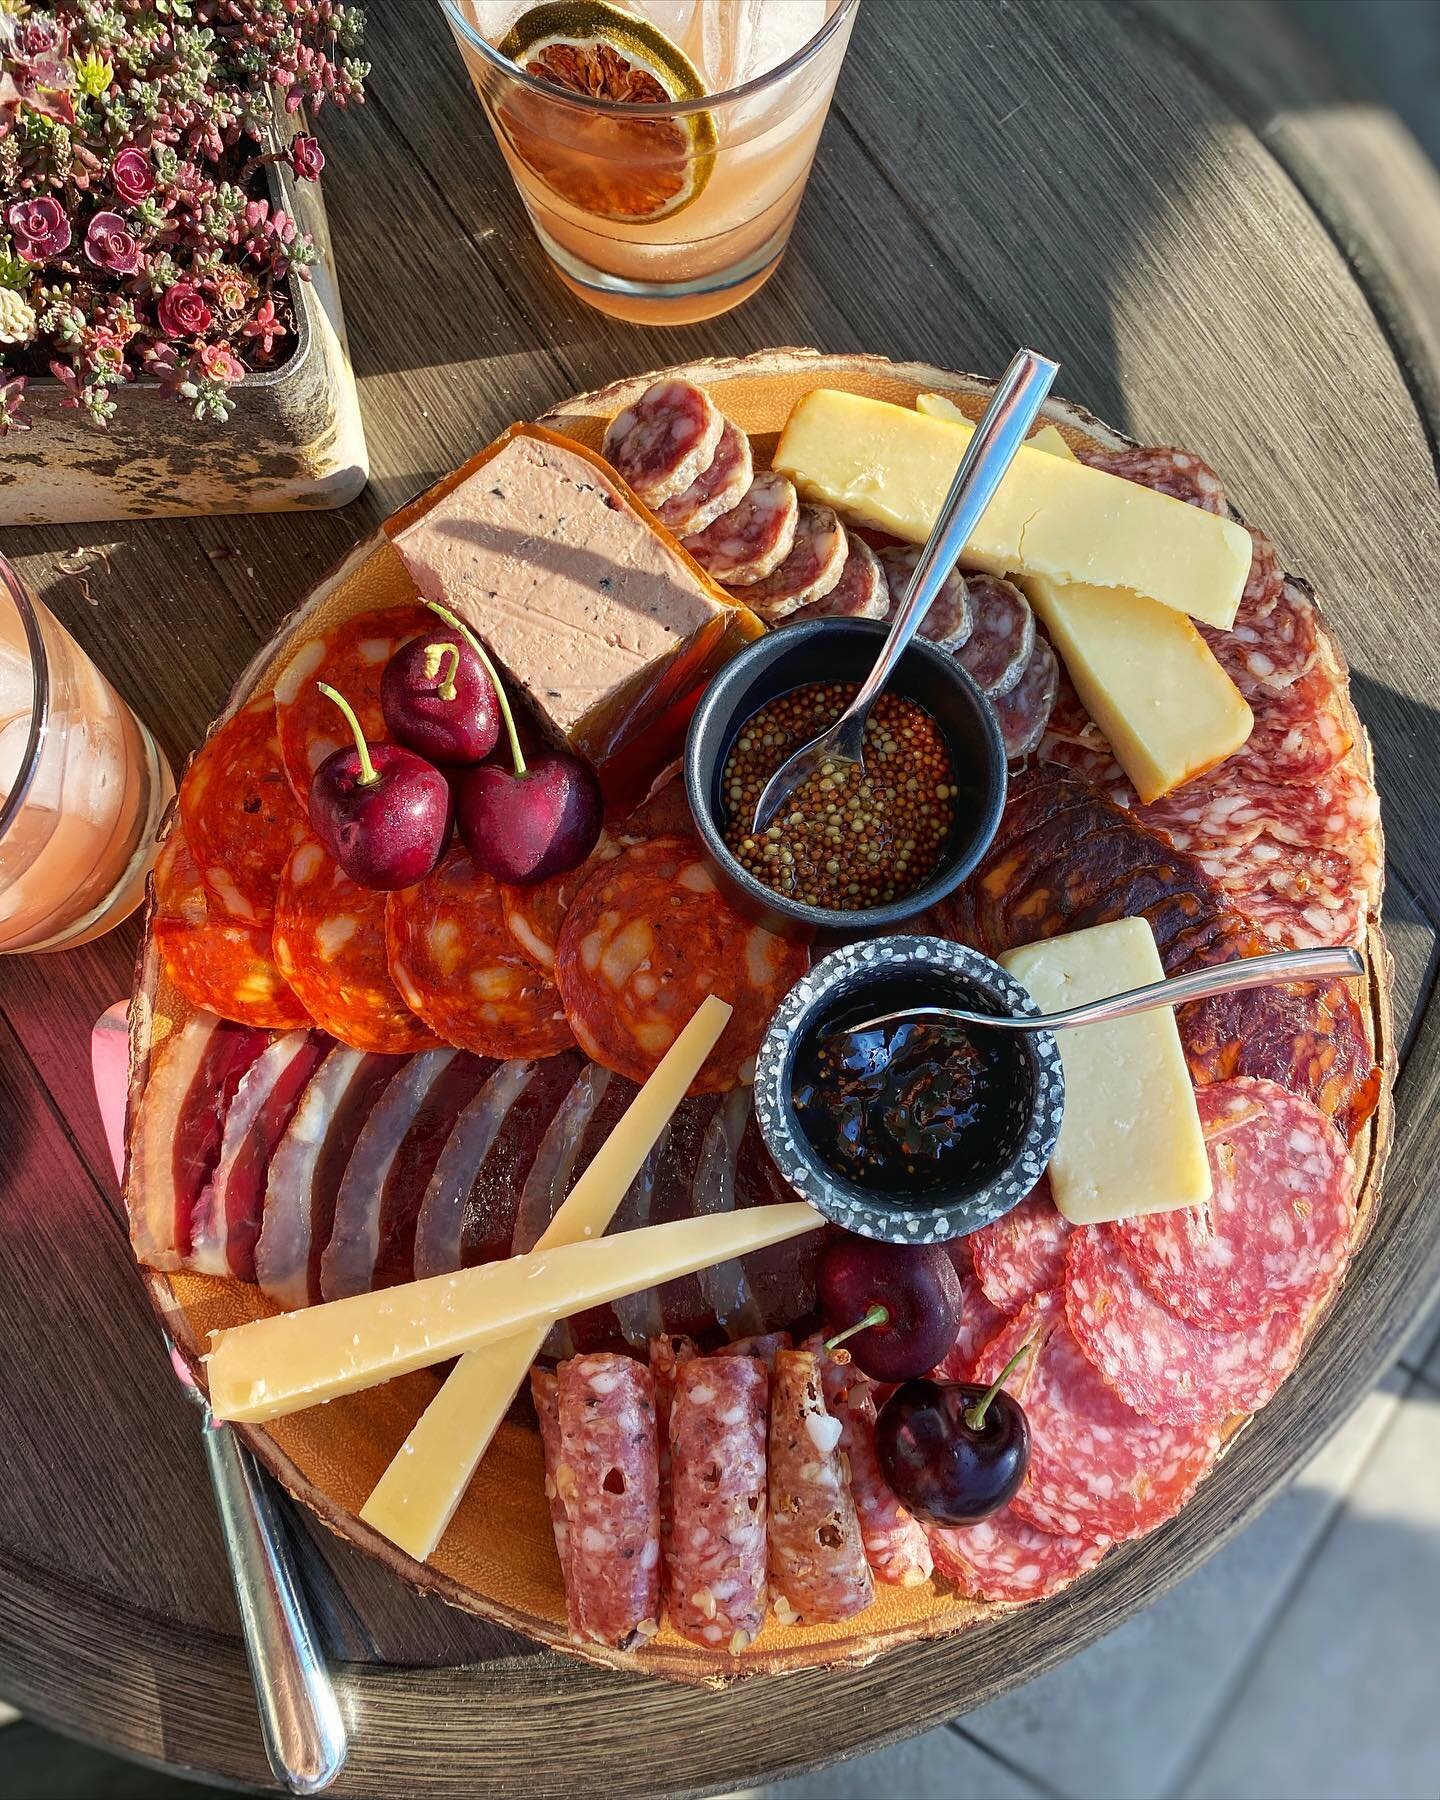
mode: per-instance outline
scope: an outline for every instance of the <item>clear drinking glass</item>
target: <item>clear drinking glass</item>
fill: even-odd
[[[578,296],[608,314],[638,323],[679,325],[712,317],[746,300],[773,274],[787,244],[851,32],[858,0],[628,0],[627,11],[663,31],[699,75],[706,91],[697,99],[635,105],[573,92],[531,74],[497,50],[514,23],[534,10],[532,0],[440,0],[536,232],[560,279]]]
[[[151,736],[71,637],[29,590],[15,570],[0,556],[0,953],[64,949],[97,937],[129,915],[142,900],[158,827],[175,788],[170,768]]]

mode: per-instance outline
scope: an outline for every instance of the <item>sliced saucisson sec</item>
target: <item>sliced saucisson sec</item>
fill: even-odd
[[[498,885],[506,926],[512,939],[525,956],[548,977],[553,977],[556,946],[566,913],[576,894],[600,865],[618,855],[622,844],[605,831],[588,858],[574,869],[527,886]]]
[[[1043,1176],[1031,1194],[998,1220],[968,1235],[975,1273],[988,1301],[1002,1313],[1011,1317],[1036,1296],[1059,1288],[1064,1280],[1066,1247],[1072,1227],[1056,1208],[1047,1177]]]
[[[232,1021],[261,1028],[291,1029],[311,1022],[305,1005],[276,962],[269,928],[232,917],[201,876],[182,829],[175,828],[159,854],[152,877],[154,901],[152,930],[165,970],[176,987],[195,1005]]]
[[[188,767],[179,787],[178,802],[186,837],[203,878],[230,915],[264,927],[271,923],[280,874],[291,853],[308,831],[306,819],[292,792],[281,759],[273,695],[263,694],[250,702],[210,736]]]
[[[1228,504],[1223,484],[1214,470],[1192,453],[1173,447],[1131,446],[1116,451],[1083,449],[1077,453],[1080,461],[1217,515],[1227,514]]]
[[[740,503],[753,479],[753,463],[749,436],[727,419],[723,421],[721,436],[708,466],[700,472],[686,489],[661,503],[656,510],[660,520],[671,531],[682,536],[701,532]]]
[[[1163,1425],[1143,1417],[1118,1398],[1087,1359],[1066,1325],[1063,1310],[1035,1301],[1008,1323],[980,1357],[973,1380],[993,1383],[1021,1346],[1033,1341],[1034,1347],[1006,1384],[1027,1412],[1032,1451],[1028,1474],[1010,1506],[1021,1518],[1047,1532],[1093,1540],[1106,1537],[1119,1541],[1144,1534],[1175,1514],[1213,1464],[1221,1442],[1213,1427]]]
[[[569,1575],[579,1636],[615,1649],[631,1648],[653,1636],[660,1626],[661,1562],[658,1456],[653,1384],[649,1369],[626,1355],[602,1354],[571,1358],[559,1368],[560,1459],[554,1479],[567,1516]]]
[[[1031,754],[1039,745],[1049,724],[1058,691],[1059,673],[1058,659],[1048,640],[1037,632],[1029,658],[1015,685],[1006,692],[990,697],[999,723],[1008,761],[1015,762]]]
[[[819,1359],[827,1409],[841,1425],[840,1447],[846,1464],[865,1555],[876,1579],[890,1586],[913,1587],[929,1579],[934,1562],[924,1529],[895,1496],[884,1476],[874,1447],[877,1410],[873,1382],[852,1363],[842,1363],[825,1351],[819,1339],[813,1347]]]
[[[692,1357],[677,1366],[669,1424],[670,1465],[673,1488],[673,1524],[668,1549],[669,1617],[676,1630],[690,1641],[737,1655],[750,1646],[763,1627],[767,1604],[767,1408],[769,1377],[764,1362],[753,1357]]]
[[[467,848],[456,843],[424,882],[390,894],[384,914],[389,973],[409,1008],[442,1039],[479,1055],[502,1059],[546,1057],[569,1047],[575,1042],[554,985],[518,947],[508,927],[499,882],[476,868]]]
[[[919,635],[943,648],[957,651],[968,639],[974,627],[966,577],[955,568],[945,579],[919,627]],[[902,604],[919,560],[920,549],[907,545],[891,545],[880,551],[879,558],[886,578],[889,598],[886,617],[893,620]]]
[[[741,501],[702,531],[685,537],[684,547],[717,582],[731,589],[744,589],[764,579],[783,564],[794,548],[800,512],[796,488],[787,478],[771,471],[757,472]]]
[[[842,1425],[826,1409],[818,1357],[801,1349],[778,1353],[772,1391],[768,1447],[769,1534],[768,1549],[769,1580],[777,1617],[782,1624],[845,1620],[869,1605],[874,1595],[872,1575],[866,1558],[855,1506],[839,1450]]]
[[[1009,692],[1017,685],[1029,662],[1034,647],[1036,632],[1034,615],[1027,599],[1015,584],[999,577],[971,572],[964,577],[973,626],[965,641],[954,654],[977,685],[994,699]]]
[[[808,951],[741,917],[722,896],[692,839],[659,838],[629,847],[596,870],[569,907],[557,946],[555,979],[573,1035],[590,1058],[638,1083],[646,1080],[702,999],[711,992],[731,1003],[735,1013],[691,1091],[725,1091],[749,1077],[764,1030],[779,1001],[808,966]]]
[[[369,743],[389,741],[380,701],[380,684],[384,668],[397,649],[426,630],[445,635],[443,623],[424,606],[412,604],[352,615],[299,644],[275,684],[276,719],[282,760],[300,809],[308,813],[309,788],[315,772],[328,755],[352,741],[341,711],[316,686],[321,680],[343,694],[355,711]]]
[[[1020,1603],[1052,1595],[1097,1565],[1109,1547],[1108,1539],[1046,1532],[1031,1524],[1012,1505],[973,1526],[955,1529],[930,1527],[928,1533],[936,1570],[956,1583],[963,1592],[978,1600]]]
[[[379,1053],[402,1054],[435,1047],[438,1040],[404,1001],[389,972],[386,956],[385,893],[355,884],[314,839],[307,839],[291,854],[278,888],[272,941],[277,968],[316,1023],[346,1046]]]
[[[562,1460],[558,1375],[537,1365],[530,1372],[531,1394],[539,1425],[545,1469],[544,1490],[550,1513],[553,1534],[566,1597],[568,1627],[573,1638],[579,1640],[582,1634],[576,1604],[576,1591],[571,1572],[570,1533],[566,1506],[558,1488],[557,1479]]]
[[[615,416],[604,435],[603,454],[638,497],[648,506],[656,507],[685,492],[712,463],[724,432],[725,419],[705,390],[684,379],[672,378],[654,382],[634,403]]]
[[[843,573],[837,585],[827,594],[800,607],[789,616],[789,622],[828,617],[853,617],[879,620],[885,618],[889,605],[889,592],[879,560],[869,545],[855,533],[845,530],[847,551]]]
[[[835,512],[826,506],[801,503],[792,548],[783,562],[764,578],[744,588],[744,603],[771,624],[830,594],[841,582],[847,560],[849,539]]]

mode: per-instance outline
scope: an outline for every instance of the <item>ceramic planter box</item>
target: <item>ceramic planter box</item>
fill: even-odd
[[[141,381],[124,389],[108,432],[93,429],[78,410],[61,408],[62,387],[51,379],[29,381],[25,406],[34,427],[0,441],[0,526],[337,507],[354,498],[366,484],[368,464],[320,184],[296,179],[287,165],[270,166],[270,199],[312,235],[321,254],[309,282],[291,282],[299,337],[285,365],[247,377],[235,392],[236,410],[227,425],[201,424],[181,403],[162,397],[156,384]]]

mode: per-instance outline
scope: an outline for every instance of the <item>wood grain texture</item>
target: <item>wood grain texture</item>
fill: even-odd
[[[1319,587],[1355,666],[1357,701],[1374,735],[1392,859],[1387,911],[1400,969],[1399,1134],[1382,1213],[1345,1290],[1366,1331],[1329,1331],[1212,1483],[1164,1534],[1109,1559],[1103,1581],[957,1641],[903,1650],[871,1670],[794,1677],[713,1697],[564,1663],[407,1593],[325,1538],[304,1553],[355,1715],[355,1754],[338,1792],[369,1795],[570,1794],[577,1778],[615,1795],[716,1791],[886,1742],[988,1699],[1117,1624],[1238,1529],[1395,1353],[1440,1259],[1427,1189],[1440,1149],[1440,1018],[1433,1003],[1440,846],[1432,822],[1440,689],[1431,642],[1440,591],[1440,538],[1423,333],[1397,330],[1414,281],[1389,263],[1385,306],[1374,287],[1386,247],[1342,236],[1232,89],[1129,5],[866,0],[791,252],[776,279],[742,311],[700,329],[640,331],[592,316],[551,280],[430,0],[397,0],[371,12],[373,103],[326,124],[326,193],[372,456],[372,487],[342,514],[9,532],[3,546],[179,758],[200,738],[242,663],[322,573],[392,509],[515,419],[640,368],[794,342],[995,369],[1022,338],[1061,356],[1066,393],[1139,437],[1193,443],[1223,470],[1240,504]],[[191,1417],[172,1390],[119,1227],[80,1052],[92,1014],[129,987],[134,928],[68,957],[0,962],[0,1279],[16,1297],[0,1327],[7,1369],[3,1439],[21,1471],[0,1500],[0,1688],[37,1717],[155,1760],[253,1784],[266,1777]],[[1420,195],[1409,221],[1418,240],[1440,234]]]

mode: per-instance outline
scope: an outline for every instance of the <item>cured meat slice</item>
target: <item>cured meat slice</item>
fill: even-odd
[[[773,623],[833,592],[842,579],[848,553],[848,537],[836,514],[828,507],[804,503],[800,505],[793,545],[785,560],[766,577],[745,586],[744,603],[768,622]]]
[[[687,1096],[672,1116],[651,1197],[651,1220],[662,1224],[693,1215],[696,1176],[707,1129],[722,1100],[718,1095]],[[715,1328],[715,1313],[706,1298],[699,1274],[692,1274],[661,1284],[658,1299],[666,1331],[692,1336]]]
[[[399,1055],[434,1047],[438,1040],[406,1005],[386,966],[385,893],[355,884],[314,840],[308,839],[294,851],[284,871],[277,896],[272,942],[278,969],[312,1018],[329,1034],[356,1049]]]
[[[977,1364],[989,1345],[1008,1323],[1007,1315],[991,1303],[972,1269],[961,1271],[961,1316],[956,1339],[950,1350],[934,1372],[938,1379],[966,1382],[974,1379]],[[1058,1288],[1050,1301],[1058,1301]]]
[[[424,882],[390,894],[385,910],[385,932],[389,973],[409,1008],[442,1039],[480,1055],[506,1059],[544,1057],[568,1048],[574,1041],[555,987],[520,950],[508,926],[499,883],[476,867],[466,847],[456,843]]]
[[[738,1164],[741,1146],[751,1115],[751,1096],[747,1089],[737,1088],[726,1095],[712,1115],[701,1143],[694,1179],[692,1204],[695,1216],[733,1211],[736,1203]],[[701,1294],[718,1324],[733,1337],[752,1337],[763,1331],[764,1321],[741,1259],[731,1258],[699,1272]]]
[[[757,473],[741,501],[704,530],[683,539],[684,548],[718,582],[730,588],[745,588],[764,579],[783,564],[794,546],[799,518],[799,503],[795,487],[786,477],[770,471]]]
[[[669,1423],[669,1442],[673,1487],[673,1528],[668,1550],[670,1623],[687,1640],[738,1655],[750,1645],[763,1628],[767,1603],[767,1403],[769,1376],[763,1361],[744,1357],[703,1357],[679,1365]]]
[[[261,1227],[254,1249],[255,1277],[268,1297],[289,1311],[321,1300],[320,1264],[331,1230],[341,1181],[364,1123],[385,1088],[402,1066],[402,1058],[371,1054],[342,1046],[331,1049],[310,1081],[270,1161]]]
[[[1102,1228],[1084,1227],[1073,1234],[1067,1253],[1065,1308],[1067,1324],[1080,1348],[1118,1397],[1149,1420],[1173,1426],[1204,1428],[1265,1406],[1298,1361],[1305,1330],[1303,1318],[1288,1310],[1272,1312],[1258,1324],[1231,1330],[1213,1330],[1187,1323],[1151,1294],[1113,1236]]]
[[[1246,605],[1251,591],[1248,584],[1233,626],[1229,633],[1204,625],[1199,628],[1219,662],[1248,700],[1264,692],[1288,688],[1313,668],[1319,657],[1319,632],[1315,602],[1296,584],[1282,582],[1259,617]]]
[[[1266,534],[1253,526],[1245,525],[1252,540],[1252,559],[1237,615],[1252,624],[1262,620],[1280,596],[1286,585],[1285,576],[1276,548]]]
[[[1316,665],[1285,689],[1266,688],[1250,696],[1255,723],[1248,741],[1235,755],[1236,763],[1273,782],[1310,782],[1324,777],[1342,761],[1354,742],[1348,714],[1333,678],[1325,667]]]
[[[531,1395],[538,1421],[545,1467],[544,1493],[549,1507],[556,1550],[566,1596],[568,1625],[573,1638],[581,1635],[570,1565],[571,1561],[569,1528],[566,1508],[556,1483],[561,1461],[561,1435],[559,1405],[559,1378],[554,1372],[535,1365],[530,1372]]]
[[[1197,1103],[1206,1139],[1214,1191],[1208,1204],[1119,1222],[1108,1229],[1154,1296],[1190,1323],[1219,1330],[1255,1325],[1277,1309],[1307,1315],[1332,1289],[1348,1259],[1354,1218],[1354,1166],[1346,1147],[1330,1121],[1309,1102],[1270,1082],[1244,1078],[1199,1089]]]
[[[610,1072],[592,1063],[583,1065],[545,1128],[524,1180],[515,1220],[510,1254],[527,1254],[540,1239],[569,1190],[588,1129],[612,1078]]]
[[[970,571],[964,578],[971,609],[972,629],[964,644],[956,652],[957,659],[979,687],[993,699],[1006,694],[1018,684],[1032,655],[1036,632],[1034,616],[1027,599],[1015,583],[993,576]]]
[[[654,508],[685,492],[712,463],[720,443],[726,421],[708,394],[696,385],[677,377],[653,382],[636,401],[613,418],[605,434],[602,453],[639,498]]]
[[[808,966],[808,952],[741,917],[720,894],[692,839],[660,838],[629,847],[594,873],[571,905],[557,944],[555,978],[572,1031],[587,1056],[638,1083],[646,1080],[707,993],[714,993],[734,1006],[734,1014],[693,1084],[691,1092],[724,1091],[749,1078],[764,1030],[779,1001]]]
[[[574,1358],[559,1366],[560,1459],[554,1480],[567,1517],[569,1575],[579,1636],[619,1650],[650,1638],[659,1629],[661,1561],[658,1459],[653,1383],[648,1369],[627,1356],[604,1354]]]
[[[1368,909],[1377,897],[1346,853],[1316,848],[1300,850],[1278,843],[1266,832],[1237,853],[1201,854],[1199,859],[1243,914],[1276,943],[1293,948],[1333,945],[1359,946],[1363,939]]]
[[[1108,1539],[1046,1532],[1029,1523],[1012,1505],[975,1525],[958,1529],[931,1527],[928,1534],[936,1569],[974,1598],[990,1601],[1021,1602],[1050,1596],[1097,1565],[1109,1547]]]
[[[792,621],[823,617],[853,617],[879,620],[886,617],[889,606],[889,592],[879,560],[868,544],[856,534],[847,530],[845,534],[847,547],[844,569],[838,583],[828,594],[799,608],[789,616]]]
[[[782,1624],[840,1621],[864,1609],[874,1597],[873,1581],[862,1543],[856,1509],[839,1451],[842,1426],[825,1407],[818,1357],[805,1350],[779,1352],[773,1382],[768,1444],[769,1580],[777,1617]]]
[[[192,1248],[192,1223],[199,1200],[209,1186],[221,1156],[224,1126],[231,1102],[244,1077],[272,1040],[267,1032],[203,1012],[191,1017],[153,1056],[133,1139],[124,1192],[136,1259],[148,1266],[165,1270],[185,1267]]]
[[[276,721],[283,764],[302,812],[307,812],[310,781],[323,759],[352,740],[337,706],[318,691],[317,682],[323,681],[344,695],[356,712],[369,743],[389,741],[379,697],[383,669],[397,649],[424,631],[446,634],[440,620],[424,606],[413,604],[365,612],[340,621],[299,644],[275,684]]]
[[[1056,1209],[1048,1178],[1044,1176],[1030,1195],[998,1220],[968,1235],[975,1273],[988,1301],[1003,1314],[1012,1315],[1037,1296],[1059,1288],[1064,1278],[1067,1241],[1073,1228]]]
[[[1048,640],[1037,632],[1030,656],[1016,683],[1008,692],[992,697],[992,704],[999,722],[1007,760],[1017,761],[1031,754],[1039,745],[1047,729],[1058,690],[1059,674],[1058,660]]]
[[[981,1356],[973,1379],[992,1383],[1022,1345],[1033,1338],[1036,1347],[1006,1384],[1025,1408],[1031,1432],[1032,1457],[1026,1479],[1011,1504],[1011,1512],[1043,1530],[1074,1537],[1122,1540],[1141,1535],[1174,1515],[1215,1461],[1221,1439],[1210,1427],[1164,1425],[1141,1417],[1111,1391],[1070,1334],[1062,1310],[1032,1304],[1011,1320]]]
[[[617,1232],[641,1228],[650,1224],[659,1171],[667,1149],[668,1125],[650,1150],[615,1213],[611,1229]],[[633,1347],[642,1351],[649,1339],[665,1330],[660,1290],[654,1286],[617,1298],[610,1310],[623,1338]],[[618,1077],[612,1081],[608,1110],[602,1106],[592,1129],[587,1166],[638,1093],[638,1088]],[[585,1323],[585,1314],[570,1322],[578,1333]]]
[[[947,575],[919,628],[919,635],[943,648],[958,650],[970,636],[973,626],[972,610],[965,576],[957,567]],[[882,550],[879,557],[887,582],[889,602],[885,616],[892,621],[899,610],[919,560],[920,549],[909,545],[891,545]]]
[[[821,1232],[748,1254],[739,1260],[765,1334],[782,1329],[813,1313],[817,1305],[817,1275],[823,1244]],[[793,1203],[797,1197],[771,1156],[752,1106],[742,1135],[736,1168],[736,1204],[738,1208]]]
[[[865,1555],[877,1580],[890,1586],[911,1587],[928,1580],[933,1570],[933,1560],[924,1529],[897,1499],[885,1478],[875,1450],[876,1405],[873,1383],[851,1363],[840,1363],[821,1348],[817,1350],[827,1408],[841,1426],[840,1447],[845,1461]]]
[[[618,855],[621,844],[604,831],[590,856],[575,869],[528,886],[498,885],[505,924],[515,944],[531,962],[547,976],[553,974],[556,946],[565,915],[576,894],[600,865]]]
[[[1173,447],[1132,446],[1118,451],[1082,450],[1077,453],[1080,461],[1218,515],[1228,513],[1228,502],[1222,482],[1214,470],[1192,453]]]
[[[287,779],[281,760],[273,694],[258,696],[212,734],[190,764],[179,786],[178,801],[186,836],[202,876],[229,915],[260,926],[270,924],[280,872],[308,828]]]
[[[268,929],[231,917],[202,878],[181,829],[174,829],[161,851],[152,874],[153,891],[152,933],[169,980],[195,1005],[236,1022],[260,1028],[289,1029],[309,1023],[307,1011],[275,962]]]
[[[669,529],[680,536],[701,532],[741,502],[753,479],[753,463],[749,436],[727,419],[723,419],[721,435],[710,462],[683,491],[666,500],[656,509],[658,518]]]
[[[321,1034],[301,1030],[276,1038],[246,1071],[227,1110],[219,1159],[211,1181],[194,1212],[190,1266],[198,1271],[251,1281],[255,1280],[255,1246],[261,1226],[270,1162],[310,1079],[333,1044]]]

